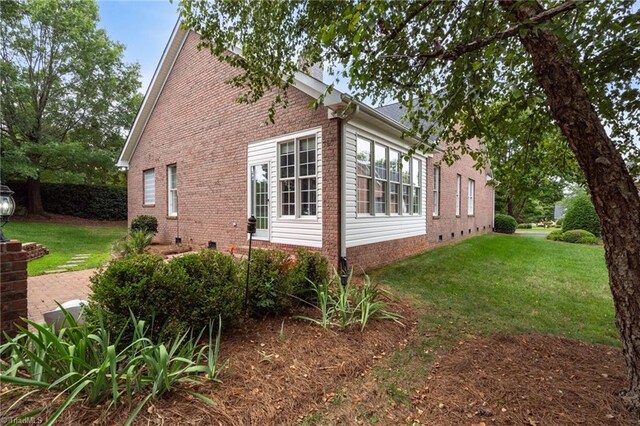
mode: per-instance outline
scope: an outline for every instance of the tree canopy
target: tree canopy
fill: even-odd
[[[2,178],[23,179],[37,181],[43,178],[50,181],[81,183],[121,181],[114,164],[126,131],[132,122],[141,100],[139,65],[123,63],[124,46],[111,40],[103,29],[97,28],[98,8],[95,0],[35,0],[26,2],[18,1],[4,1],[0,9],[2,24],[2,49],[0,56],[2,134]]]

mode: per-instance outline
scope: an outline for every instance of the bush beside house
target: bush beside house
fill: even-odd
[[[495,232],[502,233],[511,234],[515,232],[517,225],[517,221],[511,216],[503,214],[496,214],[495,218],[494,229]]]

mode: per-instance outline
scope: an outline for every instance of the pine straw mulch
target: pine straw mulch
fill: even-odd
[[[592,345],[566,338],[537,335],[496,336],[468,338],[449,351],[443,352],[435,358],[429,376],[416,383],[405,383],[410,390],[406,403],[395,404],[384,391],[379,379],[371,378],[345,390],[356,404],[347,403],[327,411],[323,417],[327,424],[347,424],[356,414],[365,414],[368,419],[375,418],[378,424],[473,425],[638,425],[640,421],[624,408],[619,393],[627,384],[625,363],[620,349],[601,345]]]
[[[308,413],[323,406],[325,401],[339,388],[355,377],[365,376],[372,366],[389,354],[405,345],[415,325],[416,312],[409,302],[389,302],[389,310],[403,315],[402,325],[392,321],[371,320],[364,332],[354,329],[343,331],[326,331],[316,325],[292,317],[249,320],[241,327],[222,336],[221,359],[229,359],[228,367],[221,377],[224,383],[216,384],[210,382],[189,386],[188,390],[201,393],[217,403],[213,407],[184,392],[173,392],[162,399],[150,402],[137,417],[135,424],[196,425],[254,425],[295,424]],[[133,407],[122,407],[105,411],[107,405],[97,406],[77,403],[71,405],[56,424],[108,425],[124,423]],[[22,413],[42,406],[54,397],[54,393],[40,393],[20,408]],[[37,416],[44,419],[53,412],[54,407]],[[315,314],[308,310],[298,313],[309,316]]]

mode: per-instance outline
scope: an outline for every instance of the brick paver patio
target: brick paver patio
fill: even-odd
[[[29,277],[27,286],[28,300],[28,316],[30,320],[38,322],[43,322],[43,314],[56,308],[56,300],[60,303],[75,299],[86,299],[90,293],[89,285],[90,283],[89,278],[95,273],[96,268],[78,271],[50,274],[33,277]]]

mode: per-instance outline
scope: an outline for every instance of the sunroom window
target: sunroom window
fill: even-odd
[[[279,180],[280,202],[280,215],[294,217],[317,216],[317,149],[315,137],[307,137],[279,144]]]

